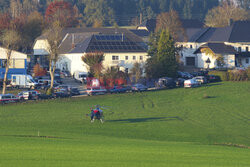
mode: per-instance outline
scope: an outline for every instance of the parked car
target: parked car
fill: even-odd
[[[56,92],[57,91],[70,91],[71,89],[71,87],[67,85],[59,85],[54,88]]]
[[[80,83],[86,82],[88,74],[89,73],[84,72],[76,71],[75,72],[73,76],[76,82],[82,82]]]
[[[185,80],[184,83],[184,87],[187,88],[197,87],[201,85],[200,84],[196,79],[188,79],[190,80]]]
[[[61,78],[60,75],[55,75],[54,77],[54,81],[55,81],[60,84],[62,84],[63,83]]]
[[[184,83],[185,79],[181,78],[177,78],[175,81],[177,87],[183,87],[184,85]]]
[[[88,87],[86,91],[86,92],[88,96],[93,95],[99,95],[107,93],[107,90],[101,87]]]
[[[197,80],[195,81],[197,81],[201,84],[203,84],[207,83],[207,81],[206,77],[202,76],[198,76],[193,78]]]
[[[50,99],[54,97],[51,95],[44,94],[40,94],[39,97],[39,99]]]
[[[64,71],[61,72],[60,76],[63,78],[70,77],[71,75],[69,71],[64,70]]]
[[[81,95],[80,94],[80,90],[79,92],[78,88],[71,88],[70,90],[71,96]]]
[[[71,96],[70,92],[64,91],[58,91],[60,92],[56,92],[51,95],[55,98],[62,98],[71,97]]]
[[[124,87],[120,86],[115,86],[112,88],[107,90],[112,94],[113,93],[124,93],[128,90]]]
[[[220,82],[221,80],[219,76],[212,75],[208,75],[207,77],[209,82]]]
[[[189,73],[187,72],[182,72],[185,74],[186,78],[190,79],[194,77]]]
[[[161,78],[159,78],[158,83],[159,86],[165,88],[163,87],[168,88],[175,88],[176,86],[176,84],[173,78],[165,77]]]
[[[133,93],[134,92],[137,92],[140,91],[138,92],[143,91],[147,91],[148,88],[144,85],[142,84],[136,84],[134,85],[133,85],[131,89]]]
[[[34,90],[30,91],[23,91],[19,93],[18,93],[17,97],[21,100],[35,100],[39,99],[40,93],[37,91]]]
[[[5,103],[18,102],[19,100],[19,98],[12,94],[0,94],[0,103],[5,104]]]

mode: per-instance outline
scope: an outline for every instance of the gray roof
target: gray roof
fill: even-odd
[[[250,21],[238,21],[236,22],[235,22],[229,38],[229,42],[246,42],[250,43]]]
[[[234,47],[230,46],[231,45],[226,45],[223,43],[210,42],[208,43],[207,43],[203,45],[200,46],[194,53],[194,54],[201,53],[201,48],[209,48],[216,54],[236,54],[237,52]]]
[[[78,50],[76,49],[85,50],[81,47],[80,46],[84,44],[85,47],[86,43],[91,36],[97,34],[124,34],[124,36],[130,40],[136,43],[143,43],[142,39],[135,34],[130,31],[126,29],[116,28],[67,28],[63,30],[62,35],[63,40],[62,41],[59,47],[59,52],[62,54],[69,53],[75,52]],[[43,34],[36,39],[45,39],[47,38],[47,34]],[[80,48],[75,49],[77,45]]]
[[[239,21],[235,22],[230,26],[219,28],[212,28],[210,27],[206,28],[194,29],[190,28],[186,29],[186,33],[188,37],[188,41],[191,42],[196,42],[200,43],[207,42],[233,42],[233,43],[237,42],[250,43],[250,21]],[[183,40],[178,41],[181,42],[183,42]]]
[[[118,53],[141,52],[147,52],[145,48],[139,43],[131,41],[126,35],[120,34],[95,34],[80,43],[76,45],[74,49],[69,52],[72,53],[83,53],[87,52],[87,53],[91,52],[95,52],[114,53]]]

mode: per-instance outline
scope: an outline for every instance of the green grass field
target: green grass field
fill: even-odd
[[[188,90],[183,88],[151,92],[110,95],[65,99],[5,105],[0,105],[0,167],[13,166],[33,167],[38,166],[80,166],[95,167],[99,166],[106,167],[150,167],[154,166],[187,167],[250,167],[250,82],[225,82]],[[90,123],[90,118],[86,117],[91,106],[96,104],[107,106],[104,125],[97,121]]]

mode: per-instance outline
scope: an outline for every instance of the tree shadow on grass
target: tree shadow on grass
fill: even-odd
[[[114,122],[129,123],[133,123],[146,122],[161,121],[172,121],[176,120],[179,121],[183,121],[183,119],[177,116],[173,117],[158,117],[142,118],[126,119],[110,120],[105,121],[108,122]]]

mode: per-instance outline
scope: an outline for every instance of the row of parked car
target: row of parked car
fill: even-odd
[[[22,91],[17,94],[18,95],[10,94],[0,94],[0,103],[4,104],[5,103],[17,102],[29,100],[49,99],[56,98],[64,98],[73,96],[80,95],[80,90],[79,92],[78,88],[71,88],[68,86],[61,85],[56,87],[55,86],[54,92],[50,95],[44,94],[46,93],[42,93],[37,90],[32,90]]]

